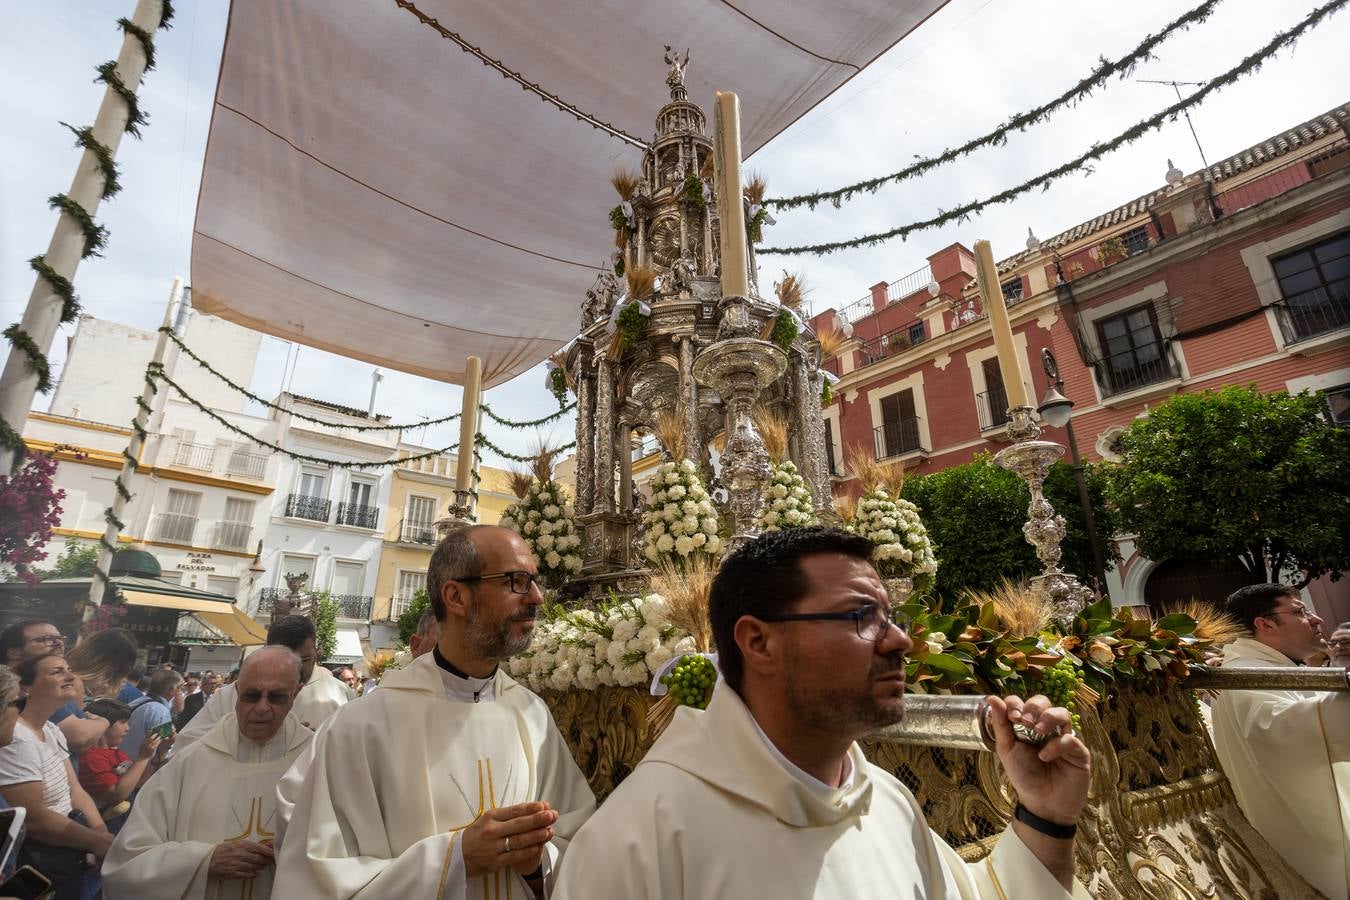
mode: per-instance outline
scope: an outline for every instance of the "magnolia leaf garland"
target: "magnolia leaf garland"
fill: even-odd
[[[935,157],[923,158],[897,172],[836,189],[784,198],[767,199],[764,204],[783,211],[805,206],[813,210],[819,203],[827,201],[837,208],[860,192],[873,193],[884,185],[914,178],[984,147],[1004,145],[1012,131],[1021,132],[1048,119],[1055,112],[1073,106],[1114,77],[1127,78],[1139,64],[1152,58],[1152,50],[1177,33],[1207,20],[1222,0],[1206,0],[1169,23],[1160,33],[1147,36],[1134,50],[1114,61],[1102,59],[1089,75],[1051,101],[1013,117],[997,128]]]
[[[557,588],[570,577],[580,573],[582,562],[580,552],[581,538],[575,526],[574,511],[562,487],[552,480],[542,482],[534,480],[523,498],[505,510],[499,524],[520,534],[532,551],[538,563],[540,575],[548,587]]]
[[[677,462],[668,462],[660,465],[649,481],[653,492],[643,517],[644,539],[643,555],[653,563],[666,558],[678,562],[700,553],[714,560],[723,552],[719,518],[693,460],[684,459]]]
[[[90,213],[66,193],[49,197],[49,206],[71,217],[79,227],[84,238],[81,259],[99,255],[107,240],[108,230],[94,221]],[[109,199],[120,191],[118,172],[111,149],[96,138],[90,126],[78,128],[62,122],[75,136],[78,145],[92,154],[103,178],[101,199]],[[38,375],[37,392],[46,394],[50,389],[50,364],[44,352],[18,322],[3,332],[11,345],[24,353],[26,369]],[[139,138],[139,127],[148,121],[135,93],[122,80],[117,71],[117,61],[108,61],[97,67],[98,76],[95,80],[104,82],[123,100],[128,114],[125,130]],[[61,323],[68,323],[78,315],[79,305],[70,279],[56,272],[40,254],[29,260],[30,266],[62,301]],[[154,68],[155,56],[153,34],[125,18],[117,21],[124,32],[137,40],[144,52],[146,72]],[[0,420],[0,445],[12,453],[16,472],[27,452],[22,438],[10,423]],[[162,0],[158,29],[170,29],[174,11],[171,0]]]
[[[793,462],[785,461],[773,467],[770,479],[763,492],[764,510],[759,519],[761,527],[765,532],[804,527],[818,524],[811,495],[804,479]]]
[[[1090,163],[1134,142],[1201,103],[1211,94],[1256,71],[1279,51],[1295,44],[1302,35],[1345,6],[1350,0],[1332,0],[1316,9],[1297,25],[1278,34],[1264,46],[1227,71],[1206,83],[1192,94],[1149,118],[1137,123],[1108,141],[1095,143],[1080,155],[1051,170],[982,200],[971,201],[949,210],[940,210],[931,218],[853,239],[809,245],[757,248],[756,253],[763,255],[827,254],[846,249],[875,246],[897,237],[904,241],[911,233],[936,228],[953,222],[966,223],[974,215],[989,207],[1006,203],[1036,188],[1047,190],[1055,182],[1077,172],[1090,173]]]

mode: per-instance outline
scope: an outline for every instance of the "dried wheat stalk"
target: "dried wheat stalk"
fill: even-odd
[[[865,491],[877,489],[883,490],[894,498],[899,497],[905,481],[905,472],[903,464],[898,462],[878,462],[872,449],[862,444],[852,444],[849,449],[848,460],[854,474]]]
[[[767,184],[765,178],[759,172],[751,172],[743,190],[745,198],[753,205],[761,205],[767,191]]]
[[[1011,638],[1016,639],[1040,634],[1052,619],[1052,612],[1046,596],[1042,593],[1031,589],[1029,585],[1005,580],[995,589],[988,591],[973,590],[967,593],[967,598],[976,605],[992,604],[1001,622]]]
[[[666,557],[656,564],[653,579],[653,589],[665,598],[668,617],[671,624],[693,637],[697,652],[711,652],[712,636],[708,612],[708,601],[712,583],[716,570],[705,554],[692,554],[679,563]]]
[[[777,298],[782,305],[794,311],[800,311],[803,307],[808,289],[803,273],[791,273],[784,271],[782,279],[773,285]]]
[[[618,167],[611,173],[610,180],[612,185],[623,201],[631,201],[638,186],[642,181],[642,175],[637,171],[623,167]]]
[[[652,267],[647,265],[635,265],[626,269],[625,274],[629,290],[629,298],[638,299],[649,296],[655,291],[656,270]]]
[[[664,411],[656,416],[651,426],[651,431],[669,454],[672,459],[677,461],[688,457],[689,449],[686,445],[686,436],[683,428],[681,407]]]
[[[753,411],[753,420],[771,460],[776,464],[780,464],[787,458],[790,432],[790,423],[787,415],[777,408],[760,406]]]

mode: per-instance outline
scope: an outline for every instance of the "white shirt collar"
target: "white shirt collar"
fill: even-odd
[[[756,731],[773,757],[795,778],[814,792],[823,796],[829,796],[841,791],[846,791],[852,787],[855,773],[850,755],[845,755],[843,776],[839,787],[833,787],[802,769],[785,756],[758,724],[753,715],[749,715]]]

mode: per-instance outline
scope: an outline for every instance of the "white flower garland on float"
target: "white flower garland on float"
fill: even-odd
[[[499,524],[520,534],[529,546],[538,563],[540,576],[548,586],[557,587],[568,577],[580,572],[583,563],[579,552],[581,538],[576,529],[573,509],[562,487],[552,480],[542,481],[533,481],[522,498],[504,511]]]
[[[866,493],[858,503],[853,521],[847,525],[848,530],[865,537],[874,544],[873,561],[882,578],[905,577],[912,579],[914,595],[921,595],[933,590],[938,563],[933,545],[919,515],[918,507],[910,501],[891,496],[884,488],[876,487]]]
[[[648,684],[655,673],[671,660],[695,649],[695,640],[670,622],[664,597],[655,593],[632,599],[612,599],[595,609],[564,611],[554,608],[536,624],[530,649],[505,661],[506,673],[532,690],[591,690],[606,686],[631,687]]]
[[[692,460],[684,459],[677,462],[662,463],[650,481],[653,493],[643,517],[644,539],[644,555],[652,564],[664,559],[688,560],[691,556],[705,555],[713,560],[722,554],[723,546],[717,512]]]
[[[760,527],[767,532],[803,527],[818,524],[813,507],[812,497],[804,479],[793,462],[787,460],[773,466],[770,481],[764,492],[764,510],[760,518]]]

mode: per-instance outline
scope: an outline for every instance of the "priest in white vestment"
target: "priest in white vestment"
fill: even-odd
[[[863,538],[833,529],[813,528],[765,533],[723,561],[711,589],[710,618],[722,675],[706,712],[683,707],[649,753],[575,837],[561,866],[554,900],[693,900],[736,898],[847,900],[935,898],[1046,900],[1087,894],[1073,880],[1073,834],[1088,793],[1090,754],[1073,732],[1069,714],[1043,697],[989,699],[998,754],[1020,800],[1017,817],[984,861],[968,865],[929,828],[913,795],[895,776],[867,762],[855,739],[900,719],[903,710],[904,654],[913,646],[870,562],[873,546]],[[1041,750],[1013,739],[1014,722],[1051,736]]]
[[[285,646],[298,654],[302,662],[302,687],[291,712],[307,727],[315,731],[323,721],[357,695],[327,669],[317,665],[316,635],[313,622],[305,616],[287,616],[272,624],[268,632],[267,645]],[[200,739],[234,708],[237,696],[237,683],[221,686],[176,738],[174,752],[179,753],[186,747]]]
[[[275,844],[279,848],[284,837],[284,831],[289,822],[299,790],[313,760],[318,740],[310,743],[277,785],[277,819],[278,825]],[[431,652],[440,637],[440,623],[431,609],[427,609],[419,619],[416,629],[409,639],[409,648],[399,654],[408,659],[395,659],[395,665],[387,669],[384,674],[388,675],[405,667],[412,660]],[[324,732],[334,718],[328,717],[316,731],[316,738]],[[376,689],[368,687],[367,694]]]
[[[278,854],[277,896],[304,898],[528,898],[542,895],[571,836],[594,809],[594,798],[542,700],[499,670],[499,661],[527,648],[542,599],[530,550],[515,533],[491,526],[475,526],[454,532],[437,546],[429,567],[428,588],[443,626],[437,646],[404,668],[384,675],[378,690],[343,709],[319,735]]]
[[[275,784],[314,736],[290,711],[300,685],[300,661],[291,649],[278,646],[261,649],[244,661],[237,683],[237,706],[192,747],[148,779],[103,864],[103,889],[106,900],[267,900],[271,893],[275,860],[271,845],[275,824]]]
[[[1350,898],[1350,695],[1341,692],[1225,690],[1213,704],[1213,739],[1216,753],[1244,814],[1255,828],[1303,878],[1332,900]],[[1243,587],[1226,599],[1226,611],[1250,630],[1252,634],[1224,646],[1224,668],[1292,666],[1327,648],[1320,632],[1321,619],[1306,609],[1298,592],[1285,585],[1267,584]]]

